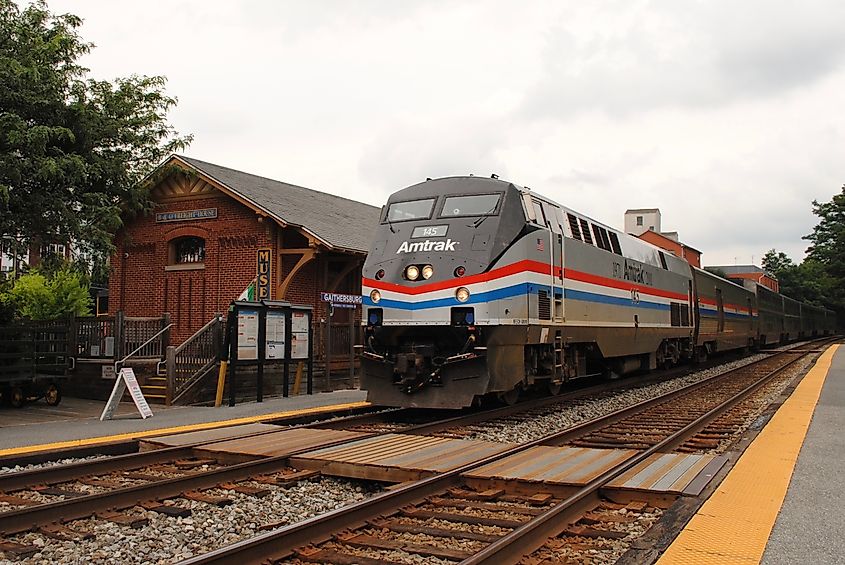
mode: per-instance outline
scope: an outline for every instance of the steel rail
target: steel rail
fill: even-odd
[[[593,480],[566,499],[520,526],[474,555],[460,562],[460,565],[498,565],[504,563],[514,563],[526,555],[538,549],[550,538],[556,536],[591,507],[598,504],[600,489],[625,472],[643,462],[656,453],[670,451],[703,429],[711,422],[768,383],[776,376],[794,365],[808,354],[805,353],[759,378],[736,394],[720,403],[707,412],[648,449],[632,456]]]
[[[0,533],[7,534],[19,533],[45,524],[87,517],[104,510],[130,507],[142,502],[175,497],[192,490],[213,487],[221,483],[248,479],[253,476],[269,473],[285,468],[290,457],[313,450],[316,447],[306,447],[276,456],[263,458],[201,472],[100,493],[91,494],[0,513]],[[224,440],[218,440],[121,456],[104,460],[89,461],[10,474],[5,484],[15,486],[38,484],[57,478],[57,482],[71,480],[95,473],[97,469],[109,471],[115,470],[114,458],[125,469],[137,467],[136,462],[141,461],[147,464],[189,455],[194,448]],[[377,436],[379,432],[363,433],[352,439],[343,439],[321,444],[318,448],[326,448]],[[300,426],[243,435],[238,437],[250,437],[300,428],[313,428],[316,424],[305,424]],[[346,417],[346,421],[371,419],[374,414],[361,414]],[[438,424],[434,422],[412,427],[408,431]],[[402,412],[409,409],[399,409],[390,413]]]
[[[213,443],[255,437],[287,430],[319,427],[320,423],[311,422],[270,430],[240,434],[229,437],[205,440],[184,445],[131,453],[91,460],[39,468],[11,473],[0,473],[0,493],[24,489],[30,486],[45,484],[54,484],[69,481],[88,476],[135,469],[148,465],[160,463],[186,457],[196,456],[194,450]],[[334,421],[347,423],[370,418],[372,414],[366,413],[344,416]]]
[[[570,430],[564,430],[503,451],[443,473],[422,479],[376,495],[354,504],[217,549],[207,553],[182,561],[180,565],[196,565],[225,564],[242,565],[264,563],[283,558],[299,547],[328,540],[335,532],[360,526],[375,516],[392,511],[405,505],[419,502],[430,496],[460,483],[464,473],[540,445],[553,445],[565,441],[571,434]],[[714,383],[740,370],[746,370],[754,365],[770,361],[774,356],[709,377],[680,389],[692,393],[704,383]],[[633,410],[626,408],[584,423],[583,427],[604,425],[618,418],[620,411],[630,415]],[[678,390],[638,405],[642,411],[644,404],[652,404],[659,400],[663,402],[676,396]],[[788,355],[790,351],[785,351],[775,356]],[[665,440],[659,445],[664,446],[668,444]]]

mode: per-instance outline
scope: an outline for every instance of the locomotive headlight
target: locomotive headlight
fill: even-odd
[[[379,302],[381,298],[381,296],[379,290],[375,289],[373,290],[372,290],[370,294],[370,298],[371,300],[374,304]]]
[[[430,265],[425,265],[422,269],[422,275],[424,279],[429,279],[433,276],[434,270],[432,266]]]
[[[414,265],[411,265],[406,268],[405,275],[408,280],[414,281],[418,279],[420,275],[420,271],[418,267]]]
[[[460,302],[466,302],[469,298],[470,294],[469,290],[465,287],[459,287],[456,291],[455,295],[456,299]]]

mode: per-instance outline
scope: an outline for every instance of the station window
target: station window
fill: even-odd
[[[643,226],[643,216],[637,216],[636,219],[636,225],[639,226]]]
[[[198,237],[189,236],[175,239],[171,242],[170,257],[170,265],[181,265],[200,264],[204,263],[205,257],[205,239]]]

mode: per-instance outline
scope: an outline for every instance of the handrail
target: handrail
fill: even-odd
[[[116,375],[119,371],[118,367],[123,364],[131,357],[166,331],[172,327],[173,323],[169,323],[164,327],[129,354],[121,360],[116,362],[114,366],[115,371]]]
[[[224,317],[222,313],[218,312],[201,328],[190,337],[177,347],[168,347],[165,357],[167,381],[166,386],[167,404],[176,403],[198,385],[216,364],[220,357],[220,335]]]
[[[192,343],[195,338],[204,332],[213,325],[218,322],[222,320],[223,317],[222,314],[216,314],[213,318],[186,340],[176,348],[175,353],[177,354],[183,351],[186,347]]]

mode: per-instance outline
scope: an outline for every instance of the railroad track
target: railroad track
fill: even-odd
[[[648,501],[632,501],[625,506],[602,499],[602,488],[656,453],[667,453],[685,446],[710,425],[806,355],[815,355],[815,351],[784,352],[753,364],[712,377],[679,390],[446,472],[401,486],[348,506],[185,561],[183,565],[230,563],[359,563],[365,565],[413,562],[421,557],[466,565],[514,563],[527,556],[528,563],[558,563],[574,543],[582,548],[592,540],[604,540],[620,533],[605,526],[650,520],[655,513]],[[523,489],[502,487],[501,481],[485,489],[478,481],[468,482],[465,478],[470,472],[540,446],[578,445],[633,447],[638,450],[573,493],[561,497],[545,491],[540,484],[532,494]],[[606,528],[588,527],[598,523]]]
[[[183,487],[204,488],[221,483],[248,479],[253,469],[266,468],[265,473],[283,467],[288,457],[297,453],[292,451],[274,459],[236,461],[240,466],[196,452],[214,439],[178,446],[128,453],[120,453],[131,448],[127,445],[108,445],[107,450],[118,451],[118,455],[12,473],[0,473],[0,510],[0,532],[13,533],[34,527],[53,516],[69,519],[84,516],[100,507],[117,507],[131,502],[133,495],[140,504],[150,497],[161,499]],[[389,409],[330,418],[290,425],[285,429],[332,429],[376,434],[392,432],[450,437],[460,437],[478,426],[498,422],[508,425],[519,419],[527,420],[537,413],[554,411],[563,403],[601,397],[629,387],[640,387],[659,379],[651,377],[645,380],[617,381],[584,387],[553,397],[532,398],[516,405],[484,410],[462,412],[409,409]],[[227,436],[227,441],[276,433],[278,429]],[[66,499],[79,500],[74,504],[60,505]],[[89,504],[88,509],[77,512],[73,508]],[[37,510],[44,513],[44,518],[34,518]],[[44,508],[32,508],[35,502],[43,503]],[[86,450],[76,454],[84,456],[94,452]],[[94,497],[99,494],[104,495],[101,503]],[[47,513],[47,505],[56,508]],[[134,449],[138,449],[137,442],[131,442]],[[28,490],[37,496],[26,496]]]
[[[94,517],[123,525],[143,526],[145,518],[139,508],[173,517],[186,516],[186,502],[223,506],[232,503],[231,492],[256,498],[265,496],[268,489],[314,478],[317,473],[288,468],[289,458],[301,451],[294,450],[277,457],[268,457],[245,461],[224,461],[197,454],[204,442],[179,447],[167,448],[15,473],[0,474],[0,507],[13,508],[0,514],[0,530],[5,536],[32,530],[61,541],[84,537],[86,532],[73,529],[72,520]],[[539,410],[553,410],[559,403],[608,394],[609,390],[643,385],[642,381],[616,382],[587,387],[555,397],[532,400],[515,406],[442,418],[440,414],[410,410],[392,410],[354,415],[327,421],[305,423],[291,428],[320,428],[358,431],[355,440],[397,430],[407,434],[449,434],[495,420],[507,422]],[[529,497],[521,502],[511,494],[474,493],[459,481],[435,494],[433,506],[442,506],[450,499],[459,505],[478,504],[481,496],[485,504],[528,505],[525,511],[507,510],[510,515],[530,516],[545,504],[556,504],[559,499],[550,499],[541,504],[538,498]],[[32,554],[35,548],[7,541],[0,550],[19,555]],[[595,507],[592,519],[605,514],[619,516],[620,508],[610,507]],[[378,522],[377,527],[366,535],[378,534],[388,525],[403,529],[393,522]],[[651,508],[636,506],[625,511],[649,516]],[[238,437],[253,437],[274,431],[246,434]],[[321,447],[344,443],[343,438]],[[394,542],[388,539],[382,543],[388,547]],[[361,537],[349,544],[362,544]],[[432,511],[422,506],[419,511]],[[470,540],[477,545],[483,540]]]

